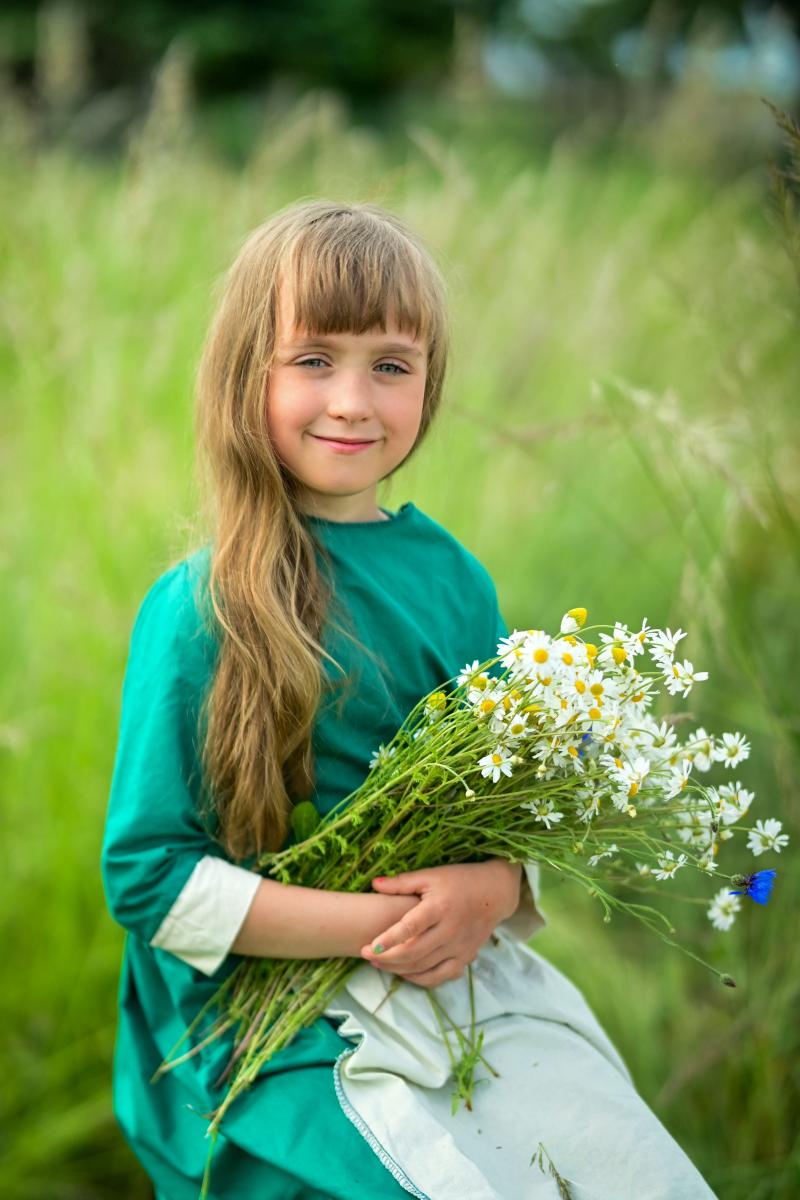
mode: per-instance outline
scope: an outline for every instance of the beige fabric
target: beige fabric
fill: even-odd
[[[340,1021],[339,1033],[354,1042],[354,1049],[343,1052],[333,1071],[341,1106],[390,1171],[410,1194],[430,1200],[559,1200],[556,1182],[532,1161],[540,1142],[567,1183],[573,1200],[714,1200],[714,1195],[686,1155],[636,1091],[627,1067],[599,1024],[579,989],[523,941],[547,922],[539,906],[538,869],[534,863],[525,868],[526,885],[515,917],[500,923],[472,966],[477,1024],[485,1033],[482,1053],[501,1077],[493,1079],[481,1064],[471,1113],[461,1103],[454,1117],[451,1113],[452,1087],[450,1061],[425,989],[402,980],[393,995],[386,995],[395,976],[363,962],[329,1004],[325,1014]],[[456,1024],[466,1031],[470,1022],[467,972],[461,979],[442,984],[434,991]]]
[[[218,857],[206,855],[198,861],[184,886],[150,942],[152,946],[166,950],[209,976],[215,972],[229,952],[259,887],[262,876]]]

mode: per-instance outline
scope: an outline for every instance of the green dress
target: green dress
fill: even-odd
[[[123,1133],[155,1185],[159,1200],[197,1200],[208,1149],[203,1116],[219,1104],[225,1092],[213,1086],[231,1051],[225,1037],[150,1084],[152,1074],[209,997],[242,958],[231,952],[211,976],[150,943],[201,858],[224,853],[205,831],[196,815],[201,783],[195,729],[198,707],[212,677],[217,646],[202,628],[195,597],[209,569],[208,546],[162,574],[147,592],[135,618],[123,687],[119,735],[102,850],[102,875],[110,913],[126,931],[120,978],[113,1083],[114,1112]],[[356,663],[350,641],[326,629],[322,644],[349,671],[358,669],[359,680],[341,712],[323,704],[313,730],[317,783],[313,801],[322,815],[364,781],[374,751],[389,740],[419,699],[472,661],[494,656],[498,638],[507,634],[491,577],[478,559],[441,525],[408,501],[387,520],[351,523],[305,518],[332,558],[337,596],[344,602],[362,643],[383,657],[383,669],[365,655]],[[257,1081],[228,1110],[214,1153],[211,1200],[368,1200],[408,1196],[389,1160],[383,1161],[344,1113],[335,1089],[334,1064],[354,1044],[337,1033],[337,1021],[322,1016],[268,1063]]]

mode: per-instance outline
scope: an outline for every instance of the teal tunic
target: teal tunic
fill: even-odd
[[[110,914],[126,931],[121,970],[113,1081],[114,1113],[125,1136],[154,1183],[159,1200],[196,1200],[208,1151],[205,1115],[220,1103],[225,1090],[213,1087],[229,1056],[232,1041],[223,1037],[151,1085],[150,1077],[206,1001],[242,959],[231,952],[211,977],[150,942],[202,856],[225,854],[206,832],[198,816],[201,776],[195,730],[198,708],[213,676],[217,645],[203,627],[195,598],[208,574],[210,555],[206,546],[161,575],[146,594],[135,617],[123,687],[119,735],[100,863]],[[354,648],[351,642],[326,625],[322,640],[326,650],[359,679],[340,712],[335,701],[321,705],[313,735],[317,781],[313,801],[322,815],[362,783],[378,745],[387,743],[418,700],[473,660],[494,656],[498,638],[507,634],[492,579],[479,560],[440,524],[407,501],[389,520],[353,523],[304,518],[332,557],[335,589],[364,645],[382,657],[382,666]],[[228,1109],[214,1153],[211,1200],[380,1200],[409,1195],[343,1112],[335,1092],[333,1065],[354,1043],[340,1036],[333,1020],[322,1016],[268,1063],[254,1084]],[[325,672],[337,682],[340,674],[324,659]]]

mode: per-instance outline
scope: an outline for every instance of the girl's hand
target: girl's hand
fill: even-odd
[[[402,873],[393,877],[375,877],[372,887],[382,893],[417,894],[421,900],[397,922],[361,950],[362,956],[372,964],[425,987],[434,987],[445,981],[461,977],[465,967],[473,961],[497,924],[515,911],[519,901],[522,867],[501,858],[494,858],[484,862],[455,864]]]

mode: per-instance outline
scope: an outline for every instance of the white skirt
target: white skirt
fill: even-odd
[[[492,1076],[479,1060],[470,1112],[461,1099],[455,1116],[450,1113],[453,1084],[450,1057],[425,989],[402,980],[388,999],[387,992],[395,976],[364,962],[330,1001],[325,1014],[340,1021],[338,1033],[357,1044],[340,1055],[333,1072],[341,1107],[390,1172],[411,1195],[428,1200],[658,1200],[716,1200],[697,1169],[635,1089],[629,1071],[580,992],[559,970],[524,944],[547,921],[539,906],[538,865],[526,864],[521,905],[513,917],[498,925],[472,965],[476,1030],[485,1032],[481,1053],[500,1076]],[[471,1024],[467,974],[432,989],[453,1022],[468,1033]],[[564,1183],[558,1183],[549,1170],[549,1159]],[[459,1058],[455,1036],[450,1029],[450,1042]]]

